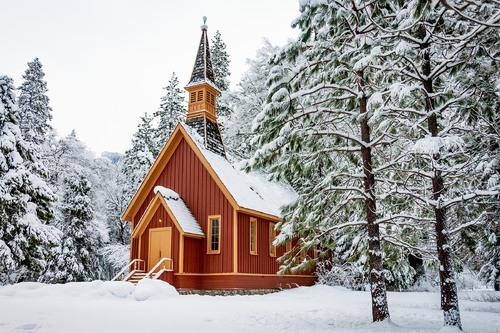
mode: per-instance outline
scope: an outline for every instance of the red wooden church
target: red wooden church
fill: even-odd
[[[206,25],[203,25],[201,38],[191,78],[186,88],[189,94],[188,111],[185,123],[178,124],[121,218],[132,223],[130,274],[125,278],[134,281],[147,277],[163,279],[179,289],[248,289],[275,288],[313,284],[316,278],[310,274],[277,276],[279,265],[276,259],[286,252],[286,246],[275,247],[272,243],[276,236],[275,224],[280,221],[280,207],[292,201],[297,195],[287,186],[267,181],[263,175],[246,173],[232,166],[228,161],[216,118],[216,99],[219,92],[216,86],[210,57]]]

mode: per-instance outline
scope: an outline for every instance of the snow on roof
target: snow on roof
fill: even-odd
[[[289,204],[295,200],[298,196],[296,192],[287,184],[269,181],[264,173],[258,172],[252,172],[248,173],[233,165],[225,158],[210,151],[205,148],[203,138],[193,129],[184,123],[180,123],[194,142],[222,182],[240,207],[245,208],[280,217],[281,215],[281,207]]]
[[[177,221],[184,232],[191,234],[204,236],[205,235],[198,222],[194,217],[191,212],[182,199],[176,192],[170,189],[166,188],[162,186],[156,186],[154,189],[154,193],[160,193]]]
[[[184,87],[187,88],[194,86],[200,85],[204,83],[208,84],[209,85],[213,88],[219,92],[221,92],[220,91],[216,84],[209,79],[200,79],[192,81],[191,81]]]

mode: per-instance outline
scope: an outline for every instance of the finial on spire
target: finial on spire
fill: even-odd
[[[205,16],[203,16],[203,25],[201,25],[201,29],[203,30],[207,30],[208,26],[206,25],[207,17]]]

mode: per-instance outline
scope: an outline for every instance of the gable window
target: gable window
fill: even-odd
[[[220,215],[217,216],[209,216],[208,221],[208,227],[207,250],[207,254],[220,254],[220,245],[221,223],[221,219]]]
[[[254,218],[250,218],[250,254],[252,254],[256,255],[257,253],[257,220]]]
[[[269,226],[269,253],[271,257],[276,257],[276,246],[272,244],[276,238],[276,236],[275,223],[270,223]]]

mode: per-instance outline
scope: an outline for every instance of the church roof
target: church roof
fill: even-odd
[[[207,25],[203,24],[201,27],[202,29],[202,33],[197,54],[194,65],[192,75],[187,87],[200,84],[202,83],[206,83],[212,86],[217,90],[218,90],[215,84],[215,77],[213,69],[212,64],[210,53],[208,37],[207,32]],[[206,22],[206,17],[204,17],[204,23]]]
[[[180,124],[196,145],[217,176],[237,203],[239,207],[279,217],[281,216],[281,207],[292,203],[298,196],[296,192],[287,184],[268,180],[265,173],[259,172],[252,172],[248,173],[241,169],[236,165],[231,164],[227,159],[205,148],[203,140],[194,129],[184,123]]]

